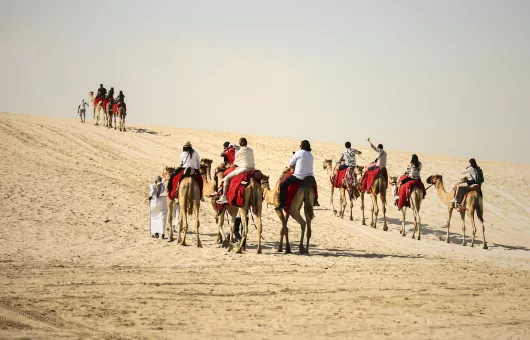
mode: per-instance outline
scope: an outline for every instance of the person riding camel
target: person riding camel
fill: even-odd
[[[422,168],[422,164],[419,160],[418,156],[415,154],[413,154],[409,165],[403,176],[408,176],[406,177],[401,179],[396,185],[396,193],[397,193],[394,198],[394,200],[398,200],[399,198],[399,190],[401,186],[402,185],[410,181],[411,180],[421,180],[421,176],[420,173]]]
[[[107,93],[107,91],[103,86],[103,84],[100,84],[100,87],[97,92],[96,99],[98,99],[103,100],[105,97]]]
[[[468,174],[466,181],[459,184],[455,185],[454,190],[454,197],[451,202],[458,204],[457,196],[460,188],[469,187],[473,185],[479,185],[480,188],[484,181],[482,169],[478,166],[476,161],[473,157],[469,161],[469,166],[462,170],[460,174]]]
[[[191,144],[188,140],[183,146],[183,150],[180,156],[181,164],[181,171],[183,171],[183,176],[197,177],[194,175],[198,174],[200,166],[200,157],[197,151],[193,149]],[[198,183],[200,188],[201,201],[205,201],[202,194],[202,183]]]
[[[114,89],[115,88],[111,87],[106,97],[106,99],[108,99],[111,105],[110,107],[112,108],[112,106],[114,103]]]
[[[229,202],[226,196],[228,192],[229,185],[231,178],[232,178],[243,173],[248,172],[255,170],[255,164],[253,150],[247,146],[247,142],[246,138],[242,137],[239,141],[240,148],[235,154],[235,160],[233,166],[238,167],[231,172],[225,177],[223,179],[223,193],[221,197],[217,200],[217,204],[225,204],[229,203]]]
[[[368,168],[367,170],[373,170],[379,168],[386,168],[387,159],[387,155],[386,151],[383,150],[383,145],[381,144],[378,145],[377,148],[371,143],[370,138],[367,139],[371,146],[373,150],[377,152],[378,156],[374,161]]]
[[[224,149],[222,153],[221,154],[221,158],[222,156],[224,161],[223,164],[228,167],[232,165],[234,163],[235,159],[235,154],[239,148],[239,147],[235,145],[230,143],[228,141],[223,144]]]
[[[361,151],[351,148],[351,143],[346,141],[345,145],[345,149],[343,152],[341,157],[338,162],[340,164],[338,168],[339,170],[343,170],[349,168],[355,168],[356,164],[356,156],[357,154],[361,154]]]
[[[303,181],[307,177],[311,176],[314,177],[313,166],[314,162],[314,158],[311,152],[311,149],[309,141],[303,140],[300,146],[300,150],[296,152],[288,162],[288,166],[295,168],[293,175],[288,177],[280,183],[280,190],[279,205],[274,209],[278,210],[282,210],[286,208],[287,195],[289,186],[294,183]],[[315,198],[315,206],[317,206],[317,202]]]

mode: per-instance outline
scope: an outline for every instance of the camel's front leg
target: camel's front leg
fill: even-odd
[[[416,221],[418,230],[418,236],[417,240],[420,240],[421,238],[421,217],[419,212],[419,208],[417,207],[415,207],[415,217]]]
[[[171,242],[175,241],[174,240],[172,223],[173,219],[173,214],[174,204],[175,204],[173,200],[169,199],[168,202],[168,216],[166,225],[166,229],[169,229],[169,237],[168,241]]]
[[[284,251],[283,250],[283,242],[284,236],[286,232],[287,227],[285,221],[285,219],[283,215],[283,212],[278,210],[275,210],[280,220],[282,227],[281,225],[280,236],[280,240],[277,251],[280,252]]]
[[[349,196],[350,200],[350,221],[353,221],[353,196]]]
[[[306,221],[301,217],[300,212],[300,208],[302,207],[298,207],[298,208],[291,211],[292,215],[292,218],[298,222],[300,224],[301,228],[301,236],[299,246],[299,253],[301,254],[305,254],[306,250],[303,243],[305,234],[306,225]]]
[[[464,246],[466,245],[465,230],[465,211],[461,211],[460,213],[461,217],[462,225],[463,238],[462,242],[462,246]]]
[[[342,188],[339,189],[340,193],[340,204],[339,209],[340,207],[340,212],[339,216],[344,219],[344,215],[347,203],[346,200],[345,194],[345,190]]]
[[[486,244],[485,232],[485,228],[483,220],[479,218],[481,223],[483,234],[483,243],[484,241],[483,249],[488,249],[487,242]]]
[[[243,208],[240,211],[241,222],[243,225],[243,233],[242,237],[238,246],[234,251],[236,253],[242,253],[243,246],[245,243],[247,238],[248,230],[248,224],[247,222],[248,210]]]
[[[197,247],[202,247],[202,244],[200,238],[200,234],[199,229],[200,225],[199,216],[199,205],[197,202],[194,207],[194,213],[196,230],[197,238]]]
[[[334,209],[334,204],[333,200],[334,196],[334,186],[332,182],[331,186],[331,190],[330,190],[331,192],[330,201],[334,215],[337,215],[337,212],[335,208]]]
[[[448,219],[446,223],[447,233],[446,239],[446,243],[450,243],[450,232],[449,234],[450,227],[450,223],[452,215],[453,209],[453,208],[451,205],[448,209]]]
[[[312,232],[311,227],[311,223],[313,216],[312,212],[312,208],[304,204],[304,208],[306,221],[307,225],[306,247],[305,251],[307,255],[309,252],[309,245]]]
[[[477,229],[475,224],[474,215],[474,209],[470,209],[469,211],[468,209],[468,216],[469,216],[472,227],[472,240],[471,247],[475,247],[474,246],[475,237]]]
[[[365,206],[364,205],[364,192],[361,191],[360,197],[361,199],[361,205],[362,219],[362,225],[366,225],[366,222],[364,210]]]
[[[223,227],[225,216],[225,209],[222,209],[220,214],[218,217],[218,232],[217,236],[216,243],[219,244],[223,243],[223,238],[224,234],[223,231]]]
[[[111,113],[111,117],[115,118],[114,119],[114,127],[116,131],[117,128],[117,115],[115,115]]]
[[[406,226],[406,208],[405,206],[401,208],[402,216],[402,225],[400,233],[404,236],[406,235],[406,230],[405,232]],[[413,236],[414,238],[414,233]]]

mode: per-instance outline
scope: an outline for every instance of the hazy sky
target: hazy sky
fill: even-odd
[[[368,136],[386,148],[485,159],[530,163],[530,1],[502,0],[332,1],[251,1],[154,1],[11,1],[0,0],[0,111],[76,117],[77,103],[102,82],[109,89],[123,90],[127,98],[129,123],[165,125],[334,142],[351,141],[354,145],[365,144]]]

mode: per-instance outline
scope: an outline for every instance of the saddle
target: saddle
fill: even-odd
[[[457,209],[459,204],[460,206],[461,207],[465,207],[465,203],[467,199],[468,194],[472,192],[476,192],[482,197],[483,195],[481,190],[481,186],[477,184],[473,184],[473,185],[466,187],[458,188],[457,194],[456,196],[457,202],[461,202],[457,204]]]

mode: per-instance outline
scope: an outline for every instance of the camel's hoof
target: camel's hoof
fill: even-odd
[[[467,244],[466,243],[462,243],[462,246],[466,246]]]
[[[353,217],[350,217],[350,221],[353,221],[354,220]]]
[[[383,228],[383,231],[388,231],[388,227],[386,224]]]
[[[282,247],[278,247],[277,252],[283,252],[283,248]]]
[[[306,251],[304,247],[300,247],[299,250],[299,254],[301,254],[301,255],[306,253]]]
[[[285,253],[286,254],[292,254],[292,252],[290,248],[286,248]]]
[[[364,221],[362,221],[362,225],[366,226],[366,222]]]
[[[403,238],[405,236],[407,235],[404,233],[402,233]]]
[[[201,241],[198,241],[197,246],[198,248],[202,248],[202,244]]]
[[[483,249],[488,249],[488,246],[485,244],[484,243]]]
[[[417,240],[420,241],[420,236],[418,236]]]
[[[336,216],[337,215],[337,211],[335,210],[333,210],[334,215]]]
[[[262,250],[260,246],[257,251],[257,254],[262,254]]]
[[[180,237],[177,239],[177,243],[180,244],[182,243],[182,239]]]
[[[168,242],[174,242],[175,241],[174,238],[170,237],[168,240]]]
[[[184,241],[182,242],[180,242],[179,245],[183,246],[187,246],[186,242]]]
[[[222,248],[229,248],[231,246],[229,241],[227,240],[229,239],[225,239],[221,242],[222,244]]]

